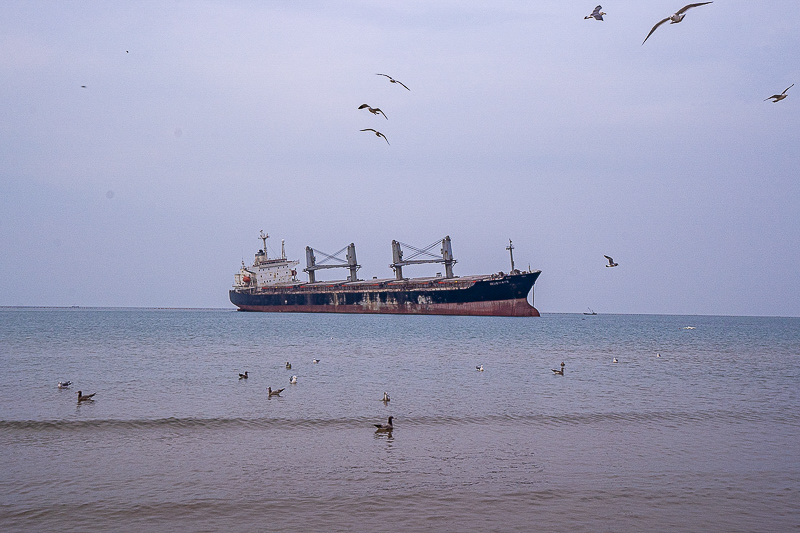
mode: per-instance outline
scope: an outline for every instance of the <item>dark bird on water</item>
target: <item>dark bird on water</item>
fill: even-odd
[[[390,432],[393,430],[393,426],[392,422],[393,420],[393,416],[389,416],[388,419],[388,423],[386,424],[375,424],[373,425],[377,428],[375,432]]]
[[[377,115],[378,113],[383,114],[384,118],[388,120],[388,118],[383,111],[379,108],[373,108],[368,105],[370,104],[363,104],[358,107],[358,109],[362,109],[366,108],[367,110],[373,114]]]
[[[685,17],[685,12],[692,8],[712,3],[714,2],[710,1],[708,2],[703,2],[690,4],[685,6],[672,15],[667,17],[655,24],[645,39],[642,44],[652,35],[657,28],[666,22],[670,20],[670,24],[680,23]]]
[[[272,387],[268,387],[268,397],[277,396],[279,396],[282,391],[286,389],[283,388],[273,391],[271,388]]]
[[[560,370],[555,369],[551,369],[554,374],[559,375],[564,375],[564,371],[565,363],[563,362],[562,361]]]
[[[593,18],[597,20],[603,21],[603,15],[607,14],[607,13],[600,11],[602,10],[602,6],[598,5],[590,15],[584,17],[584,19],[589,19]]]
[[[376,130],[371,128],[366,128],[368,129],[362,129],[359,131],[371,131],[375,133],[377,135],[376,136],[384,138],[385,141],[386,139],[387,144],[390,144],[388,140],[385,135],[380,132]]]
[[[78,394],[78,403],[85,401],[93,401],[93,396],[97,393],[93,393],[88,395],[84,395],[83,396],[82,391],[78,391],[77,396]]]
[[[245,373],[239,373],[239,379],[248,379],[248,371],[243,372]]]
[[[285,363],[285,368],[287,369],[291,369],[292,367],[292,365],[288,362]]]
[[[410,91],[410,89],[405,85],[401,82],[392,78],[391,76],[384,74],[377,73],[376,75],[384,76],[388,78],[391,83],[396,83],[400,85]]]
[[[604,256],[608,261],[610,263],[604,266],[609,267],[614,267],[618,266],[618,263],[614,262],[614,261],[610,256],[604,255]]]
[[[794,84],[792,84],[783,91],[782,93],[773,95],[764,100],[766,101],[772,99],[773,99],[773,103],[776,103],[784,99],[788,96],[786,93]]]

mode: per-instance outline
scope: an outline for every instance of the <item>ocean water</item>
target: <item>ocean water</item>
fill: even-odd
[[[267,314],[217,310],[0,308],[0,531],[83,530],[108,531],[387,531],[800,531],[800,318],[546,314],[538,318]],[[395,429],[388,435],[373,430],[393,415]],[[96,394],[94,402],[77,404],[77,390]],[[267,398],[267,387],[286,388],[278,398]],[[55,387],[59,380],[74,381],[68,391]],[[551,372],[565,362],[564,376]],[[250,379],[237,379],[247,369]]]

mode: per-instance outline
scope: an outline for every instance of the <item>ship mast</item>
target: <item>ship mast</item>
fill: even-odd
[[[510,254],[511,268],[511,272],[514,272],[515,268],[513,256],[513,248],[514,250],[513,244],[511,239],[509,239],[509,246],[506,247]]]
[[[261,229],[259,238],[263,241],[263,245],[264,259],[265,261],[268,257],[267,252],[266,239],[269,238],[269,234],[265,234],[263,230],[262,231]]]

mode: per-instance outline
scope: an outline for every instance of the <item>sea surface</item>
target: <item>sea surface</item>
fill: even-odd
[[[4,531],[571,531],[800,531],[800,318],[547,314],[539,318],[454,317],[244,313],[226,310],[0,308],[0,529]],[[374,432],[392,414],[395,428],[390,434]],[[96,394],[93,402],[77,403],[77,391]],[[279,397],[267,397],[267,387],[284,390]],[[61,379],[74,382],[69,389],[56,388]],[[564,376],[553,374],[565,362]],[[247,369],[249,380],[237,379]]]

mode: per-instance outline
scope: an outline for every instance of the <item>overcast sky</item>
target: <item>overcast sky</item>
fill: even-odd
[[[270,234],[271,255],[285,238],[287,255],[305,263],[305,245],[330,253],[355,242],[362,278],[391,277],[391,239],[423,247],[450,234],[458,276],[509,270],[508,239],[514,239],[516,266],[543,270],[535,288],[535,305],[543,312],[651,313],[800,316],[800,37],[797,0],[717,1],[690,10],[681,24],[664,24],[642,45],[652,26],[684,5],[682,0],[635,0],[604,3],[605,21],[585,20],[597,1],[267,1],[45,2],[5,0],[0,9],[0,305],[231,307],[227,294],[242,260],[251,264],[261,228]],[[431,275],[442,266],[406,268],[405,275]],[[364,102],[382,109],[389,119],[356,108]],[[778,104],[763,100],[798,82]],[[320,279],[344,278],[345,271],[325,271]],[[408,86],[410,91],[375,74],[387,73]],[[361,128],[374,128],[386,134],[388,143]],[[604,253],[620,264],[606,269]]]

